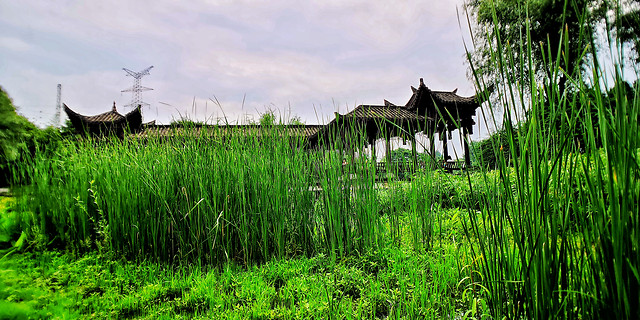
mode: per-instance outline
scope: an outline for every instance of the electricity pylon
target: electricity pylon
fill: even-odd
[[[123,71],[127,72],[127,76],[132,76],[134,79],[134,85],[130,88],[120,91],[123,92],[132,92],[133,97],[131,103],[124,107],[130,107],[135,108],[139,106],[150,106],[142,101],[141,92],[144,91],[154,90],[151,88],[141,86],[140,82],[142,77],[146,75],[149,75],[149,71],[154,67],[151,66],[139,72],[135,72],[123,67]]]

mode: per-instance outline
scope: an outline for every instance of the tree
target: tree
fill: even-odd
[[[475,75],[480,75],[490,80],[489,87],[493,87],[497,81],[526,82],[530,80],[530,74],[552,82],[546,85],[557,83],[560,94],[564,93],[566,82],[565,72],[570,75],[583,71],[584,64],[590,61],[584,56],[591,53],[597,40],[594,32],[598,25],[604,24],[606,30],[616,32],[619,41],[629,44],[631,49],[636,52],[636,59],[640,64],[640,57],[637,53],[640,48],[640,0],[620,0],[616,1],[602,0],[468,0],[464,6],[475,22],[474,50],[469,56],[471,68]],[[509,79],[499,79],[501,75],[505,76]]]
[[[601,18],[606,30],[611,31],[611,35],[617,38],[617,42],[628,45],[631,50],[632,55],[635,55],[634,59],[636,64],[640,64],[640,1],[636,0],[600,0],[599,6],[594,10],[596,15]]]
[[[483,79],[483,86],[493,89],[516,84],[515,88],[523,89],[521,98],[527,99],[528,85],[531,81],[537,82],[537,88],[543,88],[543,92],[537,92],[543,132],[553,138],[559,132],[568,132],[571,126],[574,133],[579,128],[597,123],[581,123],[585,119],[576,113],[579,109],[574,106],[580,103],[578,90],[590,90],[586,86],[572,87],[567,80],[584,72],[591,62],[596,63],[593,57],[600,46],[609,48],[609,39],[598,39],[595,30],[604,26],[607,31],[617,35],[619,41],[628,43],[632,49],[637,50],[640,37],[638,24],[640,9],[639,0],[624,0],[612,2],[607,0],[469,0],[464,4],[476,24],[474,41],[475,51],[469,54],[469,63],[474,75]],[[500,100],[495,105],[506,104],[510,93],[505,90],[494,95],[492,101]],[[583,147],[583,137],[575,136],[573,141]],[[579,124],[572,126],[564,120],[576,118]],[[534,115],[529,114],[526,119]]]
[[[259,119],[257,123],[262,126],[285,125],[283,124],[292,125],[297,125],[295,126],[305,125],[305,124],[300,117],[296,115],[290,116],[288,120],[284,120],[282,117],[278,118],[274,109],[269,109],[260,115]]]
[[[272,110],[267,110],[267,111],[260,115],[260,117],[258,123],[262,126],[272,126],[277,124],[275,112]]]
[[[11,100],[2,87],[0,87],[0,185],[6,185],[9,177],[9,166],[14,162],[20,158],[23,153],[29,149],[30,145],[38,131],[36,127],[25,118],[17,114],[16,110]]]
[[[61,141],[61,135],[59,129],[51,126],[43,130],[38,128],[24,117],[18,114],[8,94],[0,86],[0,186],[6,186],[11,180],[11,167],[20,161],[32,156],[37,152],[48,154],[55,152]],[[25,181],[15,181],[13,182],[20,183]]]
[[[635,54],[635,61],[640,64],[640,54],[638,53],[640,49],[640,10],[638,2],[634,2],[635,8],[626,13],[619,16],[616,20],[616,28],[618,32],[619,39],[623,42],[629,44],[632,50]]]
[[[558,67],[570,74],[581,71],[582,64],[586,61],[583,57],[584,52],[588,52],[593,27],[600,19],[599,15],[592,14],[592,9],[600,0],[470,0],[464,5],[476,23],[475,34],[480,36],[474,38],[475,51],[470,54],[470,63],[475,75],[479,75],[493,82],[506,81],[513,83],[522,83],[531,80],[530,75],[556,80],[562,93],[567,79],[563,73],[557,73]],[[508,79],[497,79],[504,75]]]
[[[299,116],[293,116],[288,120],[288,124],[291,125],[302,126],[306,124],[301,120],[301,119]]]
[[[512,127],[510,129],[506,128],[501,129],[482,141],[474,142],[470,147],[473,153],[474,165],[478,165],[484,168],[493,169],[498,168],[502,157],[507,165],[511,165],[512,150],[511,146],[513,145],[513,149],[517,157],[520,146],[519,143],[519,132],[524,129],[521,127]]]

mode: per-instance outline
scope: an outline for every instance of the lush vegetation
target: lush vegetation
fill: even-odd
[[[25,118],[17,113],[15,108],[8,94],[0,86],[0,187],[7,187],[11,178],[11,167],[15,165],[23,158],[28,158],[36,152],[43,152],[50,151],[56,147],[61,138],[60,132],[53,128],[48,128],[44,130],[39,129]]]
[[[518,11],[526,17],[535,1],[511,11],[490,8],[493,41],[485,66],[498,71],[498,78],[508,80],[497,88],[496,99],[488,102],[501,107],[499,115],[491,108],[491,118],[499,128],[500,116],[504,129],[501,147],[506,139],[509,154],[495,152],[500,174],[497,197],[487,202],[465,228],[478,239],[472,250],[482,257],[479,262],[484,288],[489,296],[489,307],[493,316],[507,315],[530,318],[638,318],[640,276],[636,271],[640,263],[638,252],[638,227],[640,187],[637,182],[640,174],[638,117],[640,108],[637,83],[633,89],[621,77],[630,71],[621,51],[615,64],[584,63],[586,54],[598,61],[591,29],[579,29],[580,37],[576,41],[569,25],[556,30],[558,42],[544,42],[538,47],[534,33],[527,31],[541,26],[539,20],[523,19],[520,27],[512,30],[520,45],[507,42],[502,46],[499,27],[503,15]],[[579,25],[588,23],[580,15],[588,11],[588,6],[574,6],[575,2],[565,2],[561,21],[570,21],[576,17]],[[604,46],[621,48],[615,38],[607,38]],[[476,75],[478,83],[489,83],[479,71]],[[577,42],[583,48],[581,52],[572,51]],[[535,70],[540,63],[544,64],[541,73]],[[613,88],[607,96],[605,86]],[[527,110],[524,115],[515,110]]]
[[[172,138],[136,140],[64,140],[59,146],[21,158],[13,168],[15,198],[0,201],[0,273],[0,317],[201,318],[557,318],[638,318],[640,314],[640,88],[624,81],[627,61],[623,56],[613,65],[568,62],[561,48],[571,48],[573,28],[559,28],[557,42],[543,50],[533,49],[537,39],[525,32],[516,54],[503,55],[500,37],[492,38],[484,64],[505,80],[484,109],[486,118],[502,130],[479,146],[475,158],[481,169],[452,174],[427,169],[413,173],[409,179],[380,181],[371,158],[341,151],[342,142],[326,146],[325,151],[304,151],[301,140],[284,138],[283,127],[266,118],[263,128],[246,134],[182,128]],[[482,92],[493,84],[480,70],[475,79]],[[481,7],[491,14],[495,28],[500,17],[495,7]],[[397,151],[392,160],[405,159],[410,151]],[[524,19],[522,31],[535,21]],[[540,61],[544,61],[544,72],[536,72]],[[596,60],[598,51],[587,51]]]

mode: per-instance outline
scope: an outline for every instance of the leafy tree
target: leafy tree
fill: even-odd
[[[301,119],[299,116],[293,116],[288,120],[288,124],[291,125],[305,125],[305,124]]]
[[[291,116],[288,120],[283,120],[283,118],[276,116],[276,112],[272,109],[269,109],[262,113],[257,123],[262,126],[285,125],[283,124],[292,125],[306,125],[299,116],[295,115]]]
[[[599,0],[468,0],[465,5],[476,23],[475,32],[479,37],[474,38],[475,51],[469,57],[474,73],[492,81],[528,82],[531,74],[558,81],[562,93],[567,79],[563,73],[556,73],[557,68],[553,64],[559,51],[558,67],[570,74],[578,72],[585,61],[583,54],[588,48],[592,33],[592,28],[601,19],[590,10]],[[498,79],[501,75],[506,75],[509,79]]]
[[[399,148],[391,151],[391,157],[392,163],[409,163],[413,161],[413,157],[412,150],[403,148]],[[430,156],[426,153],[417,153],[416,156],[418,163],[428,163],[430,160]]]
[[[595,10],[597,15],[601,17],[605,23],[608,30],[614,31],[617,37],[620,42],[628,44],[635,57],[635,62],[640,64],[640,1],[636,0],[619,0],[615,1],[605,0],[600,0],[600,6]]]
[[[179,119],[175,119],[170,122],[170,125],[175,126],[192,127],[201,126],[206,124],[205,122],[197,120],[192,120],[188,118],[184,117],[183,117]]]
[[[485,168],[493,169],[498,167],[501,156],[509,166],[512,154],[511,149],[512,144],[517,156],[518,155],[519,143],[518,134],[519,130],[523,130],[522,127],[513,127],[509,128],[504,128],[496,132],[486,139],[481,141],[472,143],[470,147],[472,153],[472,157],[475,162],[474,165],[479,165]]]
[[[267,110],[267,111],[260,115],[260,117],[258,123],[262,126],[272,126],[277,124],[275,112],[272,110]]]
[[[583,71],[589,62],[588,56],[592,55],[594,47],[598,43],[595,30],[604,24],[606,31],[617,32],[619,40],[630,44],[633,49],[637,50],[640,37],[638,23],[639,19],[640,5],[638,0],[625,0],[612,2],[607,0],[468,0],[465,5],[476,23],[475,32],[479,37],[474,38],[475,50],[468,58],[475,76],[480,76],[491,90],[505,83],[518,83],[520,88],[526,88],[529,81],[543,82],[544,88],[543,98],[547,101],[542,102],[544,119],[540,119],[546,134],[553,138],[558,132],[570,132],[565,118],[574,118],[579,120],[572,132],[580,132],[579,128],[592,125],[597,130],[598,122],[582,123],[585,118],[571,113],[578,112],[589,112],[594,106],[585,105],[582,111],[573,107],[581,103],[580,97],[594,93],[580,92],[568,85],[568,78]],[[482,154],[489,163],[494,163],[485,145]],[[583,137],[574,136],[574,143],[584,146]],[[560,107],[551,112],[549,108],[552,104]],[[598,120],[593,114],[592,119]],[[583,86],[580,90],[587,90]]]
[[[590,62],[585,56],[593,50],[592,44],[596,43],[595,29],[604,24],[606,30],[616,32],[619,41],[629,44],[632,50],[636,52],[636,60],[640,63],[640,57],[637,53],[640,48],[640,1],[633,0],[467,0],[465,4],[467,11],[475,22],[474,39],[475,51],[470,54],[470,63],[475,75],[480,75],[490,80],[489,87],[494,87],[498,81],[525,82],[530,80],[530,73],[559,85],[559,93],[564,93],[566,81],[565,71],[569,75],[582,71],[584,64]],[[510,79],[498,79],[505,73]]]
[[[11,172],[10,174],[11,166],[24,158],[29,156],[37,152],[53,152],[59,144],[61,140],[61,136],[59,130],[53,127],[49,127],[43,130],[39,129],[25,118],[17,113],[11,99],[1,86],[0,88],[0,186],[6,185],[10,182]]]
[[[19,159],[23,153],[29,149],[30,144],[37,132],[37,128],[25,118],[17,114],[16,110],[11,100],[2,87],[0,87],[0,185],[6,185],[8,181],[10,164]]]

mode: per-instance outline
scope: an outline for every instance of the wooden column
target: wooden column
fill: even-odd
[[[415,172],[418,168],[417,153],[416,139],[415,132],[412,136],[411,140],[412,150],[413,169]]]
[[[386,154],[385,152],[387,163],[387,171],[389,170],[391,163],[391,152],[390,137],[388,134],[385,138],[385,148]]]
[[[465,126],[461,129],[463,129],[463,139],[465,159],[465,164],[467,168],[470,167],[471,162],[470,158],[469,143],[468,145],[469,137],[469,132],[468,128]]]
[[[370,142],[371,148],[371,158],[375,166],[377,156],[376,153],[376,140],[375,138]]]
[[[437,167],[436,153],[435,142],[435,134],[436,133],[432,132],[429,138],[430,139],[429,142],[430,143],[429,150],[430,158],[432,159],[431,163],[432,169]]]
[[[441,133],[441,139],[443,142],[443,152],[444,160],[447,161],[449,160],[448,145],[448,141],[446,132],[446,128],[445,131]]]

